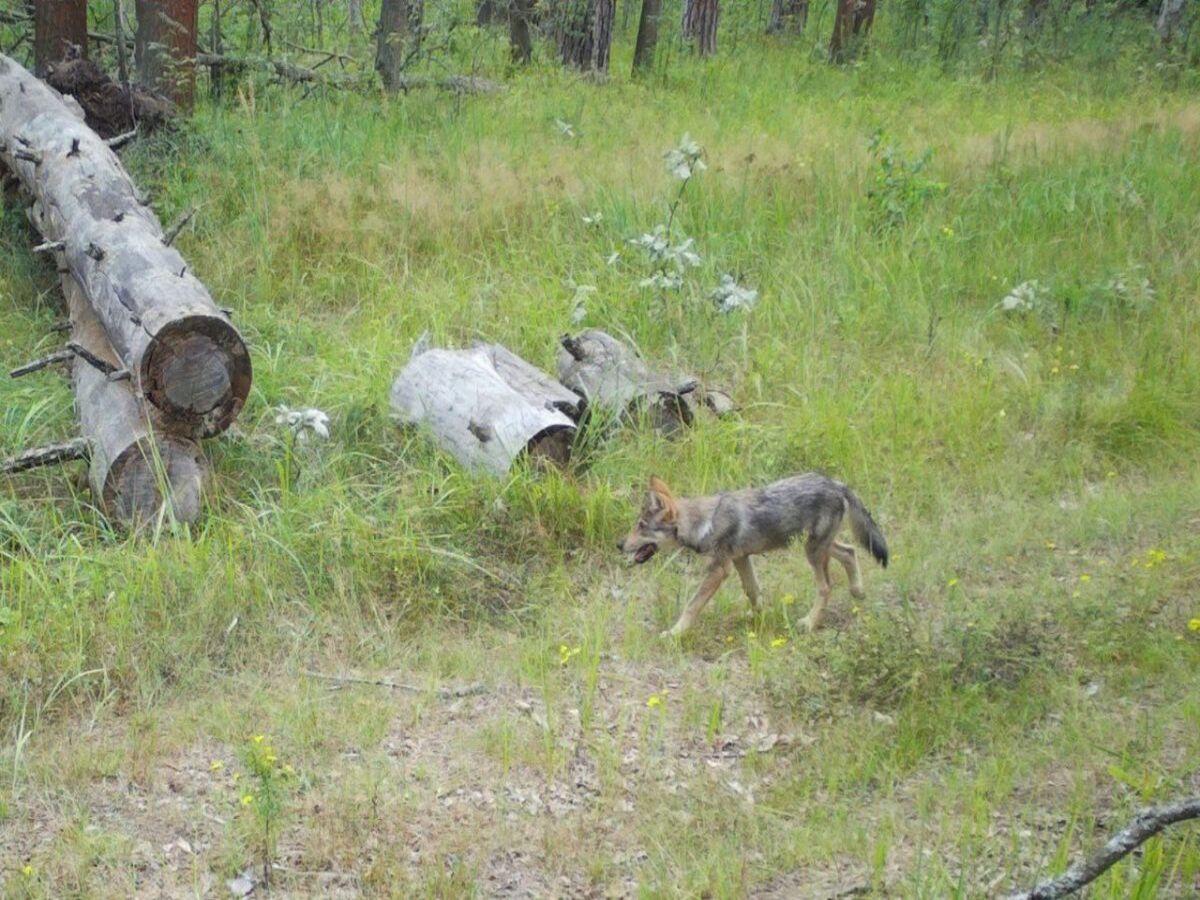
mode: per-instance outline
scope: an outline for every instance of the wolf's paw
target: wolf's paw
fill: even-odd
[[[811,614],[804,617],[799,623],[806,632],[811,633],[815,631],[819,624],[817,618]]]
[[[851,585],[850,589],[850,593],[853,598],[860,600],[866,599],[866,593],[864,588],[860,585],[857,586]]]

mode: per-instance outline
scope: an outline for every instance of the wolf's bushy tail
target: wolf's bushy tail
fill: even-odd
[[[861,546],[869,551],[882,567],[887,568],[889,553],[886,541],[882,532],[860,499],[848,487],[844,489],[849,508],[849,518],[852,532],[856,540]]]

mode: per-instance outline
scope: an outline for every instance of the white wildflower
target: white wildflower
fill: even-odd
[[[1029,280],[1013,288],[999,303],[1000,309],[1005,312],[1019,312],[1032,311],[1041,306],[1048,296],[1048,290],[1036,280]]]
[[[306,441],[310,434],[324,440],[330,438],[330,419],[326,413],[316,408],[307,408],[294,410],[282,405],[276,408],[275,424],[292,430],[298,440]]]
[[[664,155],[667,169],[671,174],[680,180],[687,181],[695,174],[707,168],[701,157],[703,153],[702,148],[685,133],[677,147],[668,150]]]
[[[663,290],[676,290],[682,287],[683,282],[681,274],[676,271],[671,271],[661,270],[654,273],[650,276],[640,281],[640,286],[645,287],[651,287]]]
[[[657,260],[662,258],[669,246],[669,242],[666,235],[665,225],[659,225],[651,232],[643,234],[639,237],[628,240],[630,244],[643,248],[651,258]]]
[[[613,251],[606,259],[607,265],[612,266],[616,265],[616,264],[620,258],[620,253],[617,251]]]
[[[738,309],[751,309],[758,301],[758,290],[741,286],[733,276],[727,273],[722,275],[718,286],[711,292],[710,296],[717,304],[718,310],[723,313],[728,313]]]
[[[694,242],[692,238],[688,238],[676,246],[667,248],[663,255],[665,259],[674,262],[679,269],[699,266],[702,258],[693,249]]]
[[[561,119],[555,118],[555,125],[561,134],[565,137],[571,139],[577,138],[578,134],[575,128],[572,124]]]
[[[597,211],[589,215],[582,215],[582,222],[588,226],[597,226],[601,224],[603,220],[603,216],[601,212]]]

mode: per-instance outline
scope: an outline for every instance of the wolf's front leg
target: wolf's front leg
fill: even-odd
[[[705,577],[694,596],[672,628],[661,633],[659,637],[669,637],[678,636],[690,628],[701,611],[731,572],[732,564],[727,558],[711,562]]]
[[[761,593],[750,557],[746,556],[733,561],[739,575],[742,585],[752,609],[758,610]]]

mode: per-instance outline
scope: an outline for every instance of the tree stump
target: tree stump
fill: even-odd
[[[14,61],[0,55],[0,160],[34,198],[32,221],[47,240],[43,248],[63,253],[66,265],[85,294],[123,368],[129,371],[137,389],[161,414],[162,427],[190,438],[219,434],[233,422],[248,395],[251,381],[251,361],[241,336],[178,252],[169,246],[157,217],[144,203],[114,152],[82,120],[82,114]]]
[[[568,462],[581,406],[578,396],[500,345],[479,345],[465,350],[433,349],[418,350],[396,378],[391,389],[391,404],[404,422],[426,426],[437,444],[466,467],[504,475],[519,458],[561,466]]]

